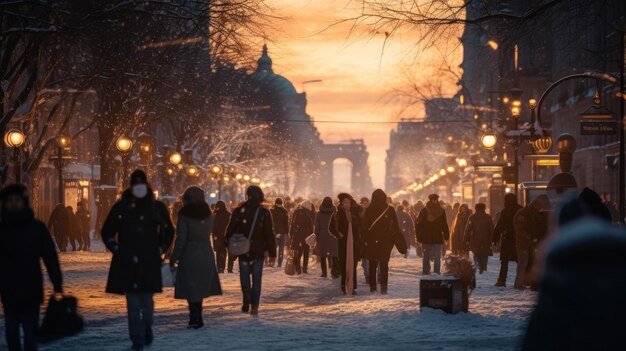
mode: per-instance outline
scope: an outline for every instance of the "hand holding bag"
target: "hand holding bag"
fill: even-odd
[[[83,331],[84,323],[83,319],[77,314],[77,300],[74,296],[64,295],[59,299],[54,296],[50,297],[43,322],[38,335],[39,341],[44,342],[48,342],[75,335]]]
[[[230,257],[239,256],[246,254],[250,251],[250,239],[255,227],[260,207],[256,211],[254,217],[248,237],[241,233],[236,233],[231,236],[228,241],[228,252]]]

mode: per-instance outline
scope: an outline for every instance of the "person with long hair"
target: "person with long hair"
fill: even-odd
[[[310,249],[305,239],[312,234],[314,230],[314,214],[312,211],[312,203],[308,200],[304,200],[294,212],[291,219],[290,232],[290,249],[293,250],[293,254],[294,266],[297,274],[308,273],[309,249]]]
[[[276,247],[271,214],[267,209],[263,207],[264,195],[260,187],[252,185],[246,189],[247,201],[233,211],[227,231],[227,240],[237,233],[242,233],[250,238],[250,248],[248,252],[238,256],[241,286],[243,298],[242,313],[249,313],[253,316],[258,315],[261,292],[263,268],[266,254],[270,257],[269,265],[273,267],[276,257]]]
[[[205,200],[205,194],[202,189],[193,186],[186,189],[183,195],[183,206],[178,215],[178,222],[176,226],[176,237],[173,251],[170,257],[170,265],[178,268],[175,287],[175,299],[187,299],[190,315],[189,328],[197,329],[203,327],[202,309],[203,299],[208,297],[223,294],[220,283],[210,239],[210,234],[213,228],[215,220],[208,205]]]
[[[472,213],[467,204],[461,204],[457,212],[456,217],[453,222],[452,226],[451,245],[451,250],[453,255],[459,255],[467,257],[469,252],[469,248],[466,244],[464,237],[465,231],[467,224],[469,218]]]
[[[356,271],[358,262],[360,258],[362,217],[361,219],[362,208],[356,202],[351,195],[342,192],[338,197],[340,205],[337,211],[331,218],[329,229],[332,235],[338,239],[338,247],[339,263],[341,279],[341,288],[344,294],[351,295],[355,295],[357,287]]]
[[[337,210],[330,197],[325,197],[322,202],[316,215],[314,229],[317,239],[317,253],[320,260],[322,274],[320,276],[324,278],[328,276],[328,266],[331,270],[331,276],[338,279],[339,275],[338,244],[336,238],[331,235],[329,228],[330,222],[332,217]]]
[[[387,195],[380,189],[373,191],[371,204],[365,212],[363,227],[363,240],[364,256],[369,260],[369,274],[370,292],[375,292],[377,289],[377,271],[380,267],[380,274],[381,294],[387,294],[388,286],[389,261],[393,247],[396,246],[401,254],[407,254],[407,247],[404,237],[401,233],[396,213],[393,207],[388,205],[387,200]]]

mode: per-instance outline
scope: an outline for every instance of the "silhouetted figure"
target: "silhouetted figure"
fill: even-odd
[[[523,208],[517,202],[517,195],[510,193],[505,196],[504,208],[500,213],[499,218],[494,231],[493,241],[495,245],[500,241],[500,257],[501,265],[498,279],[495,286],[500,287],[505,287],[508,274],[508,266],[510,261],[517,261],[516,238],[514,223],[513,221],[516,213]]]
[[[70,221],[67,210],[63,204],[57,204],[50,216],[48,223],[48,229],[52,232],[58,248],[61,252],[65,252],[67,248],[71,227]]]
[[[340,205],[336,213],[332,216],[329,227],[330,233],[338,239],[338,245],[339,263],[341,279],[341,288],[344,294],[352,295],[356,293],[357,286],[356,271],[357,263],[360,257],[362,236],[361,237],[362,219],[362,209],[356,202],[351,195],[342,192],[338,197]]]
[[[338,247],[337,239],[330,233],[329,225],[332,217],[337,210],[333,204],[331,197],[325,197],[322,202],[315,218],[314,231],[317,238],[317,242],[316,246],[322,272],[321,277],[328,277],[328,269],[330,266],[332,278],[338,278],[340,275],[339,270]]]
[[[492,254],[491,245],[493,238],[494,225],[491,216],[486,213],[486,205],[482,203],[475,204],[475,213],[469,217],[465,233],[465,242],[473,253],[475,264],[477,265],[480,274],[487,270],[488,258]]]
[[[226,208],[226,204],[222,201],[218,201],[215,205],[214,218],[214,224],[212,230],[213,248],[215,251],[218,273],[225,273],[227,256],[226,237],[226,231],[230,218],[230,214]],[[229,267],[232,271],[232,266]]]

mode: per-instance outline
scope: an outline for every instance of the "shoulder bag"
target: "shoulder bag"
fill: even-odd
[[[260,207],[258,207],[255,213],[253,221],[248,236],[246,236],[242,233],[236,233],[231,236],[228,241],[228,248],[229,256],[239,256],[247,254],[250,250],[250,239],[254,230],[256,223]]]

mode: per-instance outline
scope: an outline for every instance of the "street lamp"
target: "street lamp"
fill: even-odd
[[[132,141],[129,138],[125,136],[120,136],[117,140],[115,145],[118,150],[124,153],[128,152],[132,147],[133,145]]]
[[[193,165],[188,165],[190,166],[187,166],[185,171],[187,175],[191,177],[195,177],[199,175],[199,171],[197,167]]]
[[[497,136],[493,133],[485,133],[481,138],[481,143],[485,148],[492,151],[497,143]]]
[[[218,201],[221,200],[222,192],[222,181],[223,181],[222,177],[220,177],[224,170],[222,166],[218,164],[214,164],[210,166],[209,170],[213,177],[217,182],[218,186],[218,192],[217,197],[218,195]]]
[[[468,163],[467,164],[467,160],[462,158],[457,161],[458,166],[462,168],[463,168],[467,167]]]
[[[244,182],[249,182],[251,178],[249,175],[244,175],[243,178]]]
[[[174,165],[179,165],[182,161],[182,154],[176,151],[175,151],[171,153],[169,157],[169,161]]]
[[[56,166],[58,174],[58,200],[60,204],[65,204],[64,182],[63,173],[64,163],[63,158],[63,154],[64,150],[69,148],[71,144],[71,140],[68,136],[62,135],[56,136],[55,142],[57,146],[57,151]]]
[[[25,141],[25,135],[21,131],[15,130],[10,130],[5,134],[4,138],[4,142],[7,147],[14,148],[14,155],[13,153],[15,172],[15,182],[20,184],[21,180],[21,175],[20,154],[19,147],[23,145]]]

